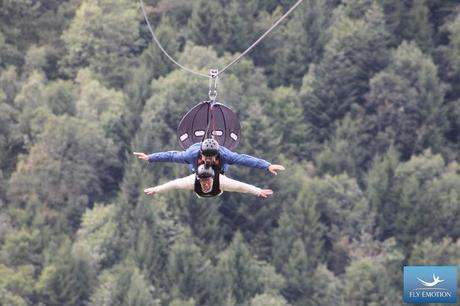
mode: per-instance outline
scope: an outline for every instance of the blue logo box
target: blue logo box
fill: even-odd
[[[412,304],[429,303],[457,303],[457,266],[404,266],[404,288],[403,299],[404,303]]]

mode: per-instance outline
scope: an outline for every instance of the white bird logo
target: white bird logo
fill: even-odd
[[[428,287],[432,287],[438,284],[439,283],[443,282],[445,280],[441,280],[440,281],[439,276],[435,276],[435,274],[433,274],[433,282],[427,282],[417,277],[417,278],[424,286]]]

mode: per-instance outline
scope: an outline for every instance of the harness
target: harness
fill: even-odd
[[[215,160],[211,165],[211,166],[214,171],[215,175],[213,179],[213,185],[211,190],[208,194],[203,192],[200,184],[198,179],[195,180],[194,186],[194,190],[196,194],[200,197],[213,197],[218,196],[224,192],[220,189],[220,179],[219,179],[221,171],[221,162],[219,156],[217,156]],[[203,159],[201,155],[199,155],[198,158],[197,163],[198,165],[205,164],[205,160]]]
[[[224,171],[222,167],[220,158],[221,157],[217,156],[214,162],[210,165],[215,172],[215,173],[219,173],[224,174]],[[197,162],[198,167],[200,165],[205,164],[205,160],[202,158],[201,153],[198,157]]]
[[[224,192],[220,189],[220,178],[219,180],[220,175],[219,172],[215,172],[215,175],[213,179],[213,185],[211,191],[208,193],[204,193],[202,190],[201,185],[198,179],[195,179],[194,188],[195,193],[200,197],[214,197],[218,196]]]

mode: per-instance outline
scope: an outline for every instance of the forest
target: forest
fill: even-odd
[[[138,0],[0,0],[0,305],[10,306],[169,306],[390,306],[403,304],[403,267],[410,265],[460,265],[460,3],[456,0],[306,0],[261,43],[219,77],[217,100],[233,109],[241,122],[241,141],[235,152],[252,155],[287,168],[276,176],[262,170],[233,165],[227,176],[265,188],[273,189],[275,195],[264,200],[252,195],[226,192],[218,198],[200,199],[191,191],[173,191],[152,196],[145,195],[142,190],[189,174],[186,165],[140,161],[132,151],[150,153],[180,149],[175,132],[183,115],[195,105],[208,99],[208,80],[189,73],[173,64],[153,41]],[[205,74],[212,68],[221,69],[256,40],[297,1],[293,0],[143,0],[149,21],[163,47],[178,63]]]

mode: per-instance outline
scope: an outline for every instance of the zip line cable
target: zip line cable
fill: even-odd
[[[275,28],[277,27],[279,23],[283,21],[287,16],[301,4],[303,0],[299,0],[277,21],[258,39],[249,47],[242,53],[226,66],[223,69],[219,70],[218,76],[222,73],[227,69],[237,62],[245,55],[250,51],[262,40]]]
[[[227,65],[224,68],[220,69],[215,77],[217,77],[234,64],[238,62],[238,61],[255,47],[261,41],[274,29],[294,10],[303,2],[303,0],[299,0],[282,16],[262,35],[249,47],[242,53],[233,60]],[[153,38],[155,42],[163,53],[168,57],[168,59],[182,69],[197,76],[209,78],[210,76],[206,74],[200,72],[194,71],[182,65],[178,62],[171,56],[170,56],[162,46],[155,34],[148,19],[145,9],[144,5],[143,0],[139,0],[140,4],[145,20]]]
[[[175,64],[182,69],[190,73],[194,74],[198,76],[209,78],[210,77],[206,74],[199,72],[194,71],[182,65],[178,62],[171,56],[169,55],[165,49],[164,49],[154,33],[154,32],[149,21],[145,10],[144,5],[142,0],[140,0],[140,4],[144,17],[145,20],[153,38],[156,43],[163,53]]]

